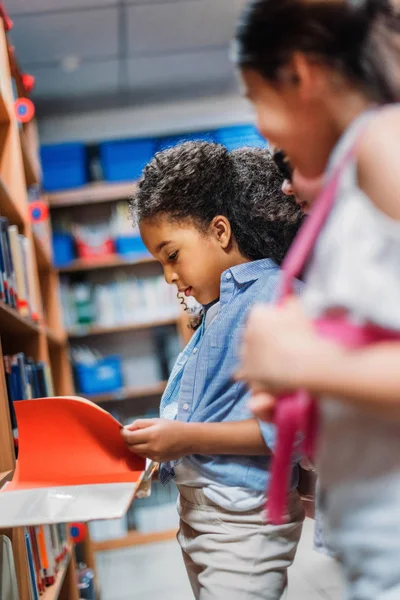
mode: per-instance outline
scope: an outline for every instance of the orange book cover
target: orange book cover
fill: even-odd
[[[131,453],[123,441],[121,434],[122,425],[103,409],[89,401],[78,397],[56,397],[15,402],[19,434],[19,456],[13,479],[0,492],[0,527],[15,527],[68,522],[85,522],[90,520],[120,518],[126,513],[139,488],[148,478],[145,460]]]
[[[77,397],[55,397],[15,403],[19,434],[19,454],[18,465],[12,481],[6,486],[6,491],[47,487],[111,483],[136,482],[145,468],[145,461],[130,452],[123,441],[120,433],[122,425],[103,409],[88,400]]]

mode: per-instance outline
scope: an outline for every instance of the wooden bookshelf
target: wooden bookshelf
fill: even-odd
[[[89,271],[111,268],[133,266],[137,266],[151,264],[157,264],[157,262],[154,258],[146,256],[142,258],[128,259],[116,254],[103,257],[100,259],[93,260],[83,259],[77,259],[65,266],[58,269],[59,273],[71,273]]]
[[[0,300],[0,335],[6,332],[24,335],[36,335],[39,331],[39,325],[29,318],[22,317],[17,310],[12,308]]]
[[[35,297],[38,322],[23,316],[16,310],[0,300],[0,487],[12,478],[16,464],[13,437],[11,426],[3,357],[21,352],[37,362],[42,361],[49,365],[57,395],[71,395],[73,388],[73,380],[68,358],[66,334],[63,330],[60,311],[58,305],[58,274],[52,266],[50,256],[44,249],[35,235],[29,218],[27,185],[40,184],[41,172],[38,157],[38,143],[36,126],[33,122],[21,129],[18,125],[14,113],[12,84],[7,39],[2,20],[0,18],[0,72],[1,76],[0,97],[0,214],[8,219],[10,225],[17,225],[19,233],[25,235],[32,250],[31,261],[28,268],[31,276],[29,286]],[[30,577],[24,528],[7,528],[1,531],[11,539],[17,578],[19,600],[31,600]],[[67,560],[58,573],[56,583],[41,596],[42,600],[79,600],[76,582],[74,547],[70,545]],[[90,545],[90,538],[85,542]]]
[[[53,269],[52,259],[50,254],[35,234],[33,232],[33,238],[36,254],[38,267],[39,271],[48,271]]]
[[[115,392],[87,396],[91,401],[100,404],[110,402],[115,402],[131,400],[135,399],[148,398],[161,395],[164,392],[167,382],[163,381],[158,383],[144,387],[126,387]]]
[[[177,325],[178,319],[170,319],[158,320],[140,323],[127,324],[111,327],[92,326],[76,328],[68,331],[68,338],[85,338],[91,336],[97,336],[117,334],[143,330],[166,326]]]
[[[51,586],[47,587],[43,594],[40,597],[41,600],[59,600],[63,587],[64,582],[68,573],[70,569],[73,569],[72,560],[73,562],[73,549],[70,544],[66,557],[57,574],[55,583]],[[76,599],[78,599],[78,592],[76,588]],[[73,596],[69,600],[76,600]]]
[[[86,185],[77,189],[60,192],[48,195],[48,201],[51,208],[63,208],[77,206],[87,206],[93,204],[112,202],[120,200],[127,199],[132,196],[136,188],[136,182],[109,183],[105,182],[99,182]]]
[[[172,529],[163,531],[145,534],[134,531],[129,532],[125,537],[97,542],[92,542],[94,551],[97,552],[113,550],[125,548],[138,545],[142,545],[166,541],[168,541],[176,538],[177,530],[175,529]]]

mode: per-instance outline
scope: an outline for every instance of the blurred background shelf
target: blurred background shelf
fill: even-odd
[[[127,400],[147,398],[155,396],[159,396],[164,392],[167,382],[163,380],[162,382],[144,387],[127,387],[115,392],[113,392],[95,395],[87,395],[88,399],[97,404],[102,404],[102,403],[123,401]]]
[[[133,266],[137,266],[158,263],[151,256],[131,259],[115,254],[96,259],[77,259],[66,266],[58,268],[59,273],[72,273],[97,270],[120,267]]]
[[[68,331],[67,333],[69,338],[83,338],[91,336],[118,334],[133,331],[137,331],[167,326],[176,325],[179,319],[162,319],[148,322],[121,325],[113,327],[102,327],[98,326],[77,328]]]
[[[99,542],[93,542],[93,547],[95,552],[107,551],[112,550],[116,550],[133,546],[155,543],[175,539],[177,533],[177,529],[171,529],[169,530],[145,534],[134,531],[129,532],[125,537]]]
[[[111,202],[129,198],[135,192],[136,186],[136,182],[126,182],[116,183],[100,182],[91,184],[72,190],[49,194],[48,197],[49,204],[51,208],[61,208],[77,206],[87,206],[91,204],[95,204]]]

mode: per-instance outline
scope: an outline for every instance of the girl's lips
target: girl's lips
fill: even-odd
[[[186,297],[187,297],[191,296],[192,292],[192,287],[188,287],[185,291],[184,293]]]

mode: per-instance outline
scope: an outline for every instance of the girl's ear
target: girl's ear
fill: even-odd
[[[212,235],[214,235],[219,244],[220,244],[221,248],[225,250],[229,248],[232,238],[232,232],[230,223],[228,219],[224,216],[218,214],[212,221],[210,225],[210,230]]]
[[[316,62],[312,62],[304,53],[296,52],[293,56],[291,62],[291,66],[292,80],[296,85],[299,95],[303,100],[307,101],[313,98],[318,91],[318,88],[321,82],[321,78],[318,76],[320,72],[320,67]]]

